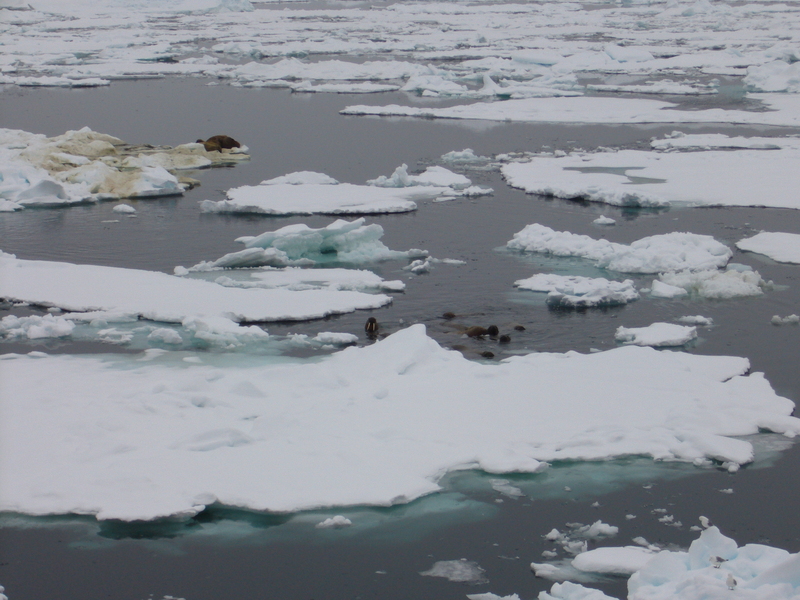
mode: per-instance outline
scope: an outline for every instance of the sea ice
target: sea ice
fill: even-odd
[[[660,282],[670,287],[665,289],[679,288],[690,294],[703,298],[712,299],[729,299],[739,297],[759,296],[771,286],[770,282],[765,282],[757,271],[729,269],[724,271],[710,270],[693,271],[667,272],[659,274]],[[681,295],[676,292],[673,297]],[[653,289],[663,289],[657,286]]]
[[[800,264],[800,234],[784,233],[761,232],[752,237],[743,239],[737,242],[736,245],[740,250],[754,252],[765,255],[778,262]]]
[[[501,170],[509,185],[523,189],[528,193],[572,199],[580,199],[622,206],[662,206],[677,202],[697,206],[715,205],[732,206],[762,206],[800,209],[800,200],[794,190],[800,187],[800,178],[791,166],[800,160],[800,146],[769,151],[753,150],[661,153],[632,150],[591,154],[577,154],[561,157],[533,157],[527,162],[517,162],[504,165]]]
[[[336,515],[336,516],[328,518],[321,522],[316,525],[316,528],[321,529],[337,529],[352,526],[351,520],[345,517],[340,515]]]
[[[0,255],[0,298],[46,306],[55,306],[72,312],[107,311],[133,314],[148,320],[179,323],[194,317],[223,317],[229,321],[246,322],[312,319],[367,308],[377,308],[391,302],[391,297],[380,294],[375,295],[352,291],[267,289],[241,289],[149,271],[90,265],[79,265],[58,262],[22,260],[5,253]]]
[[[184,353],[163,352],[146,356],[14,356],[0,363],[4,392],[0,401],[4,417],[0,425],[6,450],[0,457],[0,510],[37,514],[78,513],[130,520],[193,514],[210,502],[281,512],[342,505],[404,503],[438,489],[438,479],[452,469],[477,468],[491,473],[534,472],[544,468],[543,461],[604,459],[637,454],[690,462],[703,457],[739,464],[753,460],[752,445],[739,437],[766,429],[793,436],[800,432],[800,420],[791,416],[793,402],[777,396],[761,374],[748,374],[747,359],[694,355],[630,346],[588,355],[535,353],[488,365],[467,360],[458,352],[445,350],[426,336],[424,326],[414,325],[365,348],[349,348],[318,360],[285,363],[264,358],[239,365],[214,366],[214,355],[203,354],[201,365],[180,360]],[[610,526],[594,524],[582,535],[611,533]],[[530,395],[534,388],[548,393]]]
[[[615,340],[627,344],[633,344],[641,346],[670,347],[684,345],[697,337],[696,326],[684,326],[667,323],[654,323],[646,327],[634,328],[618,327],[615,334]]]
[[[725,148],[730,149],[762,149],[775,150],[786,147],[791,148],[800,148],[800,138],[794,137],[776,137],[772,138],[760,137],[745,137],[741,136],[733,137],[723,134],[686,134],[679,131],[675,131],[664,139],[655,139],[651,141],[651,147],[657,150],[684,149],[699,149],[704,150]]]
[[[409,212],[416,209],[416,200],[432,200],[444,194],[453,193],[450,187],[415,186],[400,188],[383,188],[367,185],[341,184],[285,184],[263,183],[257,186],[244,186],[227,190],[227,200],[219,201],[204,200],[200,204],[202,212],[224,212],[278,215],[331,214],[373,214]]]
[[[506,245],[510,250],[550,254],[561,257],[579,257],[594,261],[598,267],[626,273],[664,273],[684,270],[695,271],[714,269],[725,266],[732,254],[728,247],[709,236],[677,232],[646,237],[627,245],[594,239],[588,236],[557,231],[535,222],[516,233]]]
[[[408,165],[404,164],[396,169],[390,177],[382,176],[367,182],[368,185],[389,188],[400,188],[412,186],[450,187],[456,190],[462,190],[471,186],[472,182],[466,177],[439,166],[428,167],[421,175],[408,175]]]
[[[11,314],[0,319],[0,339],[10,339],[21,338],[34,339],[66,337],[70,336],[75,327],[75,322],[67,318],[50,314],[40,316],[36,315],[20,317]]]
[[[567,276],[539,273],[529,278],[517,281],[513,284],[518,288],[538,292],[544,292],[548,294],[546,301],[548,305],[557,307],[570,308],[580,308],[626,304],[639,298],[639,294],[631,280],[613,281],[603,278],[593,278],[578,276]]]
[[[438,561],[429,570],[419,573],[424,576],[442,577],[454,582],[475,584],[484,583],[488,581],[484,576],[485,570],[480,567],[476,562],[463,559],[458,560]]]
[[[322,228],[311,228],[304,224],[289,225],[274,231],[265,232],[257,236],[243,236],[235,240],[245,245],[245,250],[228,254],[214,261],[206,261],[192,267],[188,271],[201,271],[262,266],[282,267],[287,266],[312,266],[334,262],[339,263],[360,264],[390,260],[425,257],[429,254],[425,250],[391,251],[380,240],[384,233],[382,226],[375,224],[366,225],[364,217],[350,221],[339,219]]]
[[[640,546],[627,546],[625,547],[605,547],[587,551],[578,555],[573,559],[572,564],[577,569],[588,572],[624,575],[630,575],[639,570],[653,557],[654,552],[648,548]]]
[[[752,94],[774,111],[762,112],[714,108],[701,110],[679,110],[676,104],[656,100],[623,98],[585,97],[528,98],[486,103],[464,104],[444,108],[394,105],[381,106],[367,105],[352,105],[342,109],[341,114],[371,116],[396,116],[517,122],[642,124],[651,123],[720,123],[786,126],[797,126],[800,122],[800,109],[796,102],[782,98],[776,94]]]
[[[219,152],[206,152],[201,144],[186,144],[175,148],[163,147],[132,146],[112,136],[98,133],[85,127],[51,138],[18,130],[0,129],[0,201],[2,210],[15,210],[28,206],[60,206],[78,203],[125,198],[142,198],[182,194],[185,187],[171,171],[190,168],[202,168],[218,164],[230,164],[249,158],[243,149]],[[122,213],[124,205],[133,210],[129,205],[120,204],[113,209]]]

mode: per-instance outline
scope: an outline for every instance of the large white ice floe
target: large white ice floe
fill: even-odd
[[[142,198],[182,194],[187,185],[182,183],[174,173],[184,169],[196,169],[222,164],[229,164],[249,158],[244,149],[225,150],[220,152],[207,152],[201,144],[187,144],[176,147],[132,146],[115,137],[95,132],[85,127],[51,138],[18,130],[0,129],[0,210],[15,210],[29,206],[59,206],[85,202],[126,198]]]
[[[800,555],[762,544],[749,544],[739,547],[734,540],[723,535],[715,525],[704,530],[687,550],[663,550],[656,552],[644,548],[628,547],[603,547],[581,554],[571,562],[576,569],[599,574],[613,573],[629,575],[627,600],[664,600],[668,598],[679,598],[683,600],[726,600],[736,597],[764,600],[772,599],[793,600],[800,598]],[[550,591],[540,593],[539,600],[614,600],[598,590],[586,587],[577,583],[566,582],[554,584]]]
[[[325,506],[404,503],[439,489],[439,478],[452,469],[474,468],[493,473],[538,472],[548,461],[605,459],[628,455],[645,455],[664,460],[696,461],[709,458],[739,464],[753,460],[753,447],[740,437],[766,429],[792,436],[800,431],[800,420],[790,416],[795,404],[776,395],[762,374],[749,372],[746,358],[692,355],[631,346],[593,354],[529,354],[489,365],[471,361],[428,338],[422,325],[411,326],[371,346],[345,350],[321,359],[276,364],[265,358],[222,367],[208,354],[181,361],[184,353],[157,352],[139,356],[6,355],[0,363],[3,452],[0,456],[0,510],[34,514],[77,513],[129,520],[194,514],[212,502],[258,510],[291,511]]]
[[[516,281],[514,285],[521,289],[547,293],[546,303],[551,306],[566,308],[583,308],[601,306],[609,306],[626,304],[639,298],[639,294],[631,280],[613,281],[603,278],[594,278],[578,276],[567,276],[539,273],[529,278]]]
[[[661,153],[632,150],[560,157],[533,157],[529,162],[508,164],[502,167],[502,172],[508,183],[529,193],[573,199],[580,199],[625,206],[660,206],[678,202],[698,206],[759,206],[800,209],[800,197],[796,192],[800,184],[800,176],[792,166],[800,160],[800,146],[772,150],[740,150],[733,152],[713,151],[686,153]]]
[[[453,193],[452,188],[439,186],[382,187],[335,182],[332,178],[321,183],[306,183],[308,178],[287,179],[288,183],[277,183],[273,180],[267,180],[256,186],[241,186],[227,191],[227,199],[222,201],[205,200],[200,203],[202,212],[252,213],[274,215],[346,214],[372,214],[409,212],[417,209],[415,201],[432,199]]]
[[[391,296],[327,289],[292,291],[288,289],[241,289],[149,271],[111,267],[18,259],[10,254],[0,254],[0,298],[78,312],[103,312],[131,314],[147,320],[180,323],[195,316],[222,317],[237,322],[253,322],[314,319],[361,309],[376,308],[391,302]]]
[[[736,246],[741,250],[753,252],[765,255],[774,260],[780,262],[796,264],[800,264],[800,235],[798,234],[775,232],[761,232],[749,238],[746,238],[736,242]]]
[[[505,246],[511,250],[549,254],[560,257],[581,257],[595,262],[597,266],[610,270],[629,273],[660,273],[686,270],[693,271],[715,269],[725,266],[733,253],[730,249],[710,236],[689,233],[677,232],[646,237],[627,245],[616,243],[603,239],[598,240],[584,235],[556,231],[540,224],[534,223],[517,232]]]
[[[717,108],[698,110],[679,110],[676,104],[657,100],[625,98],[583,97],[514,99],[500,102],[465,104],[443,108],[394,105],[379,106],[369,105],[351,105],[339,112],[346,115],[381,116],[396,116],[517,122],[642,124],[653,123],[721,123],[787,126],[800,126],[800,107],[797,102],[775,94],[753,94],[773,111],[728,110]]]
[[[380,241],[384,231],[381,225],[373,224],[366,225],[364,217],[350,221],[339,219],[322,228],[311,228],[304,224],[289,225],[274,231],[269,231],[256,236],[243,236],[235,240],[245,245],[246,249],[228,254],[216,260],[203,262],[191,267],[188,271],[208,271],[234,268],[268,266],[274,267],[323,265],[329,263],[361,264],[389,260],[408,258],[424,258],[428,254],[425,250],[392,251]]]

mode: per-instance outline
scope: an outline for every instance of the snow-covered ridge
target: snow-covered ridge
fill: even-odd
[[[460,353],[443,349],[426,335],[423,325],[414,325],[370,346],[345,350],[320,360],[275,365],[266,359],[244,366],[215,367],[213,354],[186,361],[167,353],[102,358],[83,356],[6,355],[0,365],[4,386],[0,430],[7,451],[0,456],[0,510],[37,514],[70,513],[95,514],[98,518],[147,519],[171,515],[192,515],[214,502],[258,510],[293,511],[315,507],[363,504],[384,505],[406,502],[438,489],[439,478],[451,469],[476,468],[492,473],[535,472],[557,460],[598,460],[627,455],[647,455],[659,459],[703,462],[707,458],[738,465],[753,460],[752,445],[735,437],[767,430],[793,435],[800,432],[800,420],[791,417],[793,402],[777,396],[761,374],[748,374],[747,359],[666,352],[631,346],[594,354],[529,354],[489,365],[466,360]]]

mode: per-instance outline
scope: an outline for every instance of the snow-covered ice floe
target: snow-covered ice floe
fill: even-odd
[[[60,206],[78,203],[127,198],[144,198],[182,194],[189,184],[182,181],[174,173],[179,170],[204,168],[217,165],[233,164],[249,158],[245,148],[207,152],[202,144],[192,143],[174,147],[132,146],[115,137],[84,128],[51,138],[18,130],[0,129],[0,211],[11,211],[32,206]]]
[[[625,344],[634,344],[640,346],[669,347],[682,346],[695,339],[697,335],[696,326],[685,326],[667,323],[654,323],[646,327],[634,328],[618,327],[615,333],[615,339]]]
[[[340,219],[322,228],[311,228],[304,224],[291,225],[255,236],[243,236],[235,240],[245,245],[246,250],[230,253],[213,261],[206,261],[189,268],[187,272],[263,266],[279,267],[290,266],[316,266],[331,262],[351,264],[360,264],[408,258],[425,258],[428,254],[425,250],[392,251],[380,241],[384,231],[381,225],[373,224],[366,225],[364,217],[350,221]]]
[[[717,269],[726,265],[733,253],[730,249],[710,236],[680,232],[656,235],[643,238],[627,245],[567,232],[560,232],[535,222],[518,231],[505,246],[511,250],[549,254],[560,257],[578,257],[593,261],[599,267],[624,273],[661,273],[687,270],[694,271]]]
[[[800,432],[800,420],[790,416],[795,404],[776,395],[761,373],[748,373],[749,361],[736,357],[694,355],[629,346],[589,355],[537,353],[488,364],[470,361],[428,338],[423,325],[414,325],[365,348],[350,348],[321,359],[278,364],[265,358],[217,368],[212,354],[192,362],[166,351],[138,356],[5,355],[0,365],[3,383],[1,432],[5,450],[0,457],[0,510],[34,514],[76,513],[128,520],[195,514],[211,503],[274,511],[294,511],[316,507],[402,504],[439,489],[439,479],[450,470],[472,468],[492,473],[537,472],[554,460],[601,460],[631,454],[686,461],[713,459],[739,465],[753,460],[752,444],[736,437],[767,430],[793,436]]]
[[[285,289],[241,289],[155,272],[122,268],[20,259],[3,252],[0,256],[0,298],[70,311],[102,313],[124,313],[148,320],[179,323],[193,317],[222,317],[238,323],[312,319],[364,309],[377,308],[391,302],[391,296],[326,289],[311,289],[300,291]]]
[[[352,105],[343,109],[340,114],[370,116],[392,116],[520,122],[576,123],[589,124],[600,123],[623,124],[718,123],[787,126],[800,126],[800,107],[794,99],[776,94],[752,94],[753,98],[761,101],[770,111],[727,110],[719,108],[699,110],[679,110],[677,104],[656,100],[623,98],[583,97],[514,99],[500,102],[465,104],[443,108],[394,105],[379,106],[369,105]]]
[[[728,600],[731,596],[764,600],[770,599],[793,600],[800,598],[800,555],[790,553],[785,550],[761,544],[749,544],[739,547],[734,540],[723,535],[715,525],[701,531],[699,538],[693,541],[688,550],[657,550],[631,546],[623,547],[602,547],[578,555],[572,562],[574,569],[587,573],[631,575],[628,581],[628,600],[654,600],[672,598],[684,600]],[[568,581],[554,584],[549,592],[540,592],[539,600],[614,600],[596,589]]]
[[[680,203],[696,206],[759,206],[800,209],[800,197],[796,192],[800,184],[800,174],[791,166],[800,161],[800,146],[767,151],[753,150],[666,153],[629,150],[557,157],[545,156],[531,158],[529,162],[520,162],[503,165],[502,172],[509,185],[531,193],[570,199],[579,199],[616,205],[654,207]]]
[[[663,139],[655,139],[651,141],[651,147],[657,150],[672,150],[676,149],[685,150],[734,149],[751,149],[774,150],[785,148],[791,148],[796,149],[800,148],[800,137],[748,137],[740,136],[732,137],[721,133],[707,134],[686,134],[679,131],[675,131]]]
[[[567,276],[539,273],[529,278],[516,281],[514,285],[521,289],[547,293],[546,303],[552,307],[572,308],[583,308],[601,306],[609,306],[626,304],[639,298],[639,294],[631,280],[613,281],[603,278],[594,278],[578,276]]]
[[[202,212],[235,213],[252,213],[274,215],[340,214],[373,214],[409,212],[417,209],[416,200],[431,200],[453,191],[447,187],[419,186],[396,188],[383,188],[374,186],[339,183],[333,180],[322,183],[274,183],[268,180],[256,186],[243,186],[228,190],[226,200],[220,201],[205,200],[200,203]]]
[[[658,280],[653,283],[651,295],[665,298],[691,295],[703,298],[721,300],[742,297],[760,296],[767,290],[772,288],[773,284],[764,280],[759,273],[744,265],[731,265],[725,270],[703,270],[694,272],[686,270],[678,272],[661,273]]]
[[[736,246],[741,250],[753,252],[765,255],[778,262],[800,264],[800,234],[773,232],[762,232],[749,238],[746,238],[736,242]]]

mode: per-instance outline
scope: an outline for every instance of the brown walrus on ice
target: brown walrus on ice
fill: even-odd
[[[229,149],[242,147],[240,143],[234,139],[226,135],[215,135],[206,140],[198,139],[196,143],[200,143],[203,144],[206,151],[220,151],[223,149]]]

